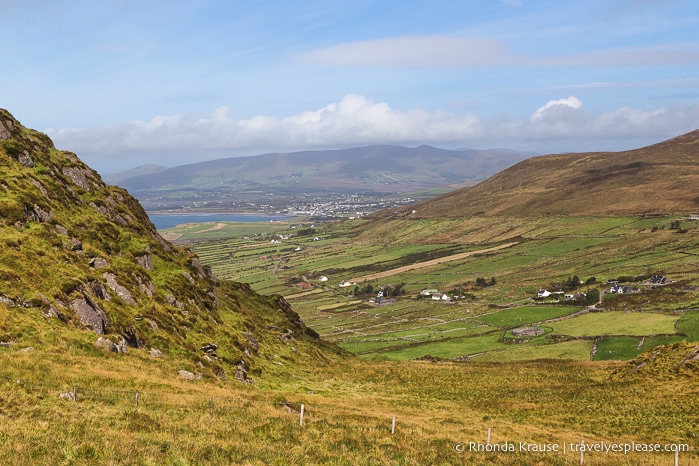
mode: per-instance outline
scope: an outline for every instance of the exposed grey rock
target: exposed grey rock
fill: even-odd
[[[19,162],[24,166],[29,168],[34,166],[34,162],[27,151],[26,150],[18,156],[18,158]]]
[[[91,189],[87,181],[87,177],[86,176],[88,172],[86,169],[82,169],[77,167],[66,167],[62,169],[63,174],[69,178],[78,186],[88,191]]]
[[[184,370],[179,370],[178,373],[179,377],[183,378],[187,380],[195,380],[203,378],[201,373],[197,373],[196,375],[188,371]]]
[[[34,204],[32,208],[34,215],[40,222],[44,223],[48,223],[54,218],[54,214],[51,212],[43,210],[42,208],[35,204]]]
[[[68,230],[60,224],[55,226],[56,231],[59,235],[64,236],[68,236]]]
[[[117,345],[107,338],[101,337],[99,337],[94,344],[96,346],[102,349],[107,351],[116,353],[119,352],[117,346]]]
[[[259,344],[258,340],[254,337],[252,333],[248,332],[244,332],[243,335],[248,341],[251,345],[252,349],[257,350],[258,350]]]
[[[241,360],[237,365],[234,374],[234,378],[240,382],[249,383],[254,383],[254,380],[247,377],[247,365],[245,361]]]
[[[137,304],[135,300],[127,289],[116,281],[115,275],[104,271],[103,276],[107,282],[107,286],[113,290],[116,294],[128,304],[133,305]]]
[[[215,281],[217,278],[209,266],[202,265],[198,257],[194,257],[191,261],[192,266],[194,267],[198,274],[202,278],[209,278]]]
[[[126,341],[122,336],[119,341],[115,344],[116,349],[118,353],[126,353],[127,351],[128,346]]]
[[[98,299],[105,300],[109,301],[111,298],[103,284],[96,280],[90,283],[90,287],[93,293]]]
[[[26,347],[19,350],[17,351],[20,353],[26,353],[31,352],[35,350],[33,347]]]
[[[148,318],[144,318],[144,319],[150,326],[154,330],[159,328],[157,322],[152,319]]]
[[[155,290],[155,286],[147,277],[143,278],[135,274],[134,274],[139,285],[140,292],[148,296],[148,297],[152,297]]]
[[[107,260],[103,258],[99,257],[95,257],[89,261],[89,266],[95,269],[109,268],[109,264]]]
[[[207,353],[211,353],[215,352],[218,347],[219,346],[214,343],[210,343],[212,342],[205,344],[199,349]]]
[[[164,357],[163,352],[158,349],[152,348],[148,351],[148,355],[149,355],[152,357],[158,358],[162,358]]]
[[[287,332],[283,334],[279,335],[279,339],[286,342],[292,341],[294,339],[293,332],[292,330],[288,329],[287,328]]]
[[[69,242],[70,248],[70,250],[75,251],[81,251],[83,246],[81,241],[76,238],[70,238]]]
[[[136,258],[136,262],[141,266],[146,269],[152,269],[152,256],[149,254],[145,254],[147,255],[140,256]]]
[[[188,273],[183,271],[182,273],[181,271],[182,276],[184,276],[190,283],[194,285],[195,283],[195,281],[192,276]]]
[[[45,296],[41,296],[42,303],[46,306],[48,306],[48,309],[42,311],[45,318],[50,318],[52,317],[61,318],[62,314],[56,306],[48,300]]]
[[[77,401],[77,397],[75,393],[71,391],[72,392],[63,392],[59,394],[59,399],[64,399],[68,401]]]
[[[109,323],[109,319],[104,312],[92,302],[85,298],[73,300],[70,304],[71,308],[75,311],[79,318],[82,325],[87,326],[92,328],[94,332],[100,335],[104,334]]]
[[[7,140],[11,138],[11,132],[10,132],[13,127],[13,123],[11,120],[7,120],[3,122],[0,122],[0,140]]]
[[[181,309],[184,308],[184,305],[176,299],[174,295],[170,294],[168,294],[167,296],[166,294],[166,299],[169,304],[177,307]]]
[[[50,199],[48,192],[38,180],[32,178],[30,181],[36,188],[40,190],[45,198]]]

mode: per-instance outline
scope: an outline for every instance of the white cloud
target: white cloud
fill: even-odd
[[[191,158],[202,157],[202,152],[225,151],[238,154],[253,155],[272,150],[290,151],[314,148],[381,143],[402,144],[459,141],[475,137],[482,131],[480,120],[477,116],[419,110],[399,111],[382,102],[376,103],[360,95],[348,94],[339,101],[317,110],[307,111],[281,119],[260,115],[248,119],[234,120],[227,107],[217,108],[211,116],[202,118],[187,118],[180,116],[158,116],[148,121],[135,121],[98,128],[66,129],[46,130],[58,146],[78,153],[101,154],[123,157],[131,153],[160,152],[173,155],[188,153]]]
[[[334,66],[363,67],[377,66],[384,67],[427,67],[450,68],[487,67],[606,67],[667,66],[671,65],[688,66],[699,64],[699,43],[695,42],[658,44],[656,45],[600,49],[583,53],[572,53],[565,55],[554,55],[518,54],[512,51],[506,42],[490,38],[449,35],[424,35],[393,37],[344,43],[309,51],[298,56],[303,61]]]
[[[304,61],[337,66],[373,66],[448,67],[491,66],[516,65],[518,59],[508,51],[504,43],[495,39],[466,37],[443,35],[427,35],[423,36],[410,36],[386,38],[340,44],[304,53],[299,57]]]
[[[562,109],[568,108],[576,110],[582,108],[582,102],[574,96],[569,96],[571,97],[548,101],[544,106],[538,108],[531,117],[532,120],[540,120],[545,118],[552,113],[556,113]]]
[[[48,130],[57,147],[74,151],[91,165],[100,170],[116,171],[147,163],[174,165],[237,155],[254,155],[270,151],[292,152],[300,150],[380,144],[416,145],[426,143],[444,147],[499,147],[546,152],[597,150],[620,150],[659,141],[699,128],[699,104],[644,110],[623,107],[613,111],[593,114],[584,110],[582,102],[575,96],[548,101],[533,112],[530,117],[520,120],[512,120],[503,115],[484,121],[474,115],[416,109],[401,112],[382,102],[374,102],[361,95],[348,94],[340,100],[319,109],[306,111],[280,119],[263,115],[235,120],[227,107],[216,108],[208,117],[159,116],[147,121],[134,121],[97,128]]]

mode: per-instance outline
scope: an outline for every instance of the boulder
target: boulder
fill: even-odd
[[[103,310],[86,298],[82,298],[74,300],[70,303],[70,307],[76,312],[82,325],[92,328],[94,332],[100,335],[104,334],[109,323],[109,320]]]
[[[118,350],[117,345],[107,338],[101,337],[100,336],[94,344],[97,347],[107,351],[116,353]]]
[[[94,257],[96,258],[91,259],[89,263],[89,267],[96,269],[100,269],[109,267],[109,264],[107,260],[103,258],[99,257]]]
[[[115,293],[129,305],[135,305],[137,304],[135,300],[127,289],[116,281],[115,275],[107,272],[102,274],[106,281],[108,287],[112,289]]]
[[[196,375],[188,371],[184,370],[179,370],[178,373],[179,377],[183,378],[187,380],[195,380],[203,378],[201,373],[196,374]]]

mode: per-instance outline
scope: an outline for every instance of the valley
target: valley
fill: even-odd
[[[393,359],[439,358],[507,361],[557,357],[581,360],[627,360],[660,344],[698,340],[699,294],[696,284],[699,277],[699,262],[685,251],[696,251],[699,224],[684,219],[686,234],[669,229],[675,217],[631,218],[601,218],[580,218],[427,220],[385,222],[378,233],[361,220],[322,225],[305,236],[292,233],[303,228],[277,225],[277,236],[289,238],[276,243],[249,236],[191,243],[194,250],[221,277],[247,282],[260,292],[283,294],[308,325],[328,340],[364,358]],[[515,327],[540,325],[545,332],[532,338],[516,338],[510,334]],[[639,293],[610,294],[608,290],[620,278],[639,288]],[[654,287],[647,278],[656,273],[666,275],[673,282]],[[602,296],[602,301],[582,302],[581,293]],[[554,291],[549,299],[536,299],[538,289]],[[570,277],[581,276],[580,283],[572,288],[565,283]],[[439,293],[437,298],[422,294],[426,289]],[[578,299],[563,300],[563,294],[578,295]],[[400,294],[390,294],[400,284]]]
[[[0,451],[1,464],[416,464],[580,464],[646,464],[696,464],[699,356],[698,229],[692,197],[666,196],[677,209],[665,213],[545,214],[519,206],[518,215],[485,215],[467,211],[469,205],[484,206],[477,194],[459,205],[465,191],[449,192],[449,216],[442,209],[444,197],[342,221],[288,220],[259,223],[195,222],[158,232],[139,202],[124,189],[106,184],[73,153],[56,149],[47,136],[24,127],[5,110],[0,110]],[[692,172],[688,170],[672,187],[692,193]],[[512,206],[522,200],[509,193]]]

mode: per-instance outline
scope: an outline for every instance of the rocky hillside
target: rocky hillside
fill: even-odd
[[[437,218],[458,218],[479,215],[517,215],[522,216],[571,215],[686,214],[699,214],[699,198],[696,188],[699,184],[699,129],[685,135],[644,148],[621,152],[557,154],[530,158],[511,167],[475,186],[454,191],[413,206],[380,213],[376,217]]]
[[[320,355],[314,332],[306,327],[281,297],[261,297],[245,285],[220,281],[188,250],[174,247],[160,236],[137,201],[123,189],[108,185],[73,153],[56,149],[48,136],[24,127],[5,110],[0,110],[0,346],[20,349],[39,346],[61,348],[95,342],[106,352],[140,351],[155,358],[180,358],[196,372],[211,376],[249,380],[252,375],[259,376],[276,358],[302,362],[311,353]]]

